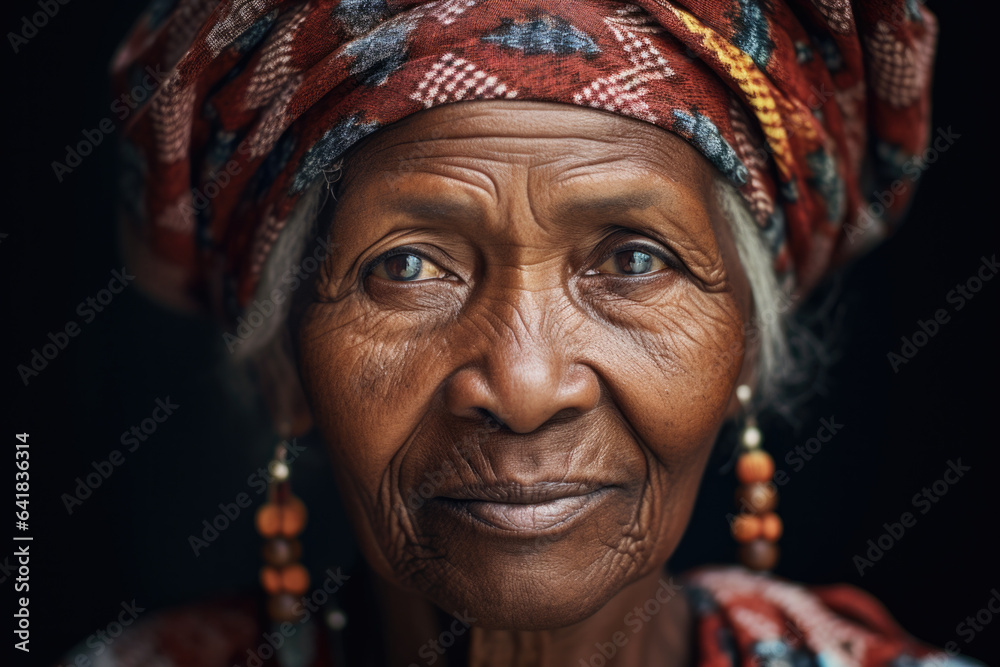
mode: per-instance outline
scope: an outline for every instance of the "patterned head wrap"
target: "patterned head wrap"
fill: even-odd
[[[805,291],[832,265],[863,245],[855,236],[879,237],[906,207],[928,138],[930,72],[937,20],[915,0],[637,0],[632,4],[602,0],[160,0],[142,16],[112,65],[117,86],[126,93],[151,72],[166,73],[156,93],[128,119],[124,132],[126,233],[158,269],[135,270],[166,281],[183,297],[234,317],[253,297],[264,265],[297,201],[347,148],[376,130],[428,107],[467,100],[508,99],[559,102],[595,108],[649,122],[683,137],[741,192],[773,251],[775,271]]]

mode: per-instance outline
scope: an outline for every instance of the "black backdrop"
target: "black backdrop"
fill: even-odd
[[[6,200],[0,239],[5,299],[1,328],[5,355],[3,419],[5,497],[13,495],[15,432],[30,432],[31,655],[15,654],[16,664],[49,664],[72,645],[113,622],[126,602],[150,610],[213,593],[254,588],[258,547],[248,509],[195,557],[187,538],[243,491],[260,500],[247,478],[267,459],[271,438],[261,406],[231,369],[219,334],[205,323],[175,317],[145,300],[131,285],[98,312],[87,307],[120,269],[112,212],[116,189],[114,132],[59,183],[50,165],[106,118],[116,117],[105,74],[113,49],[140,8],[132,3],[69,1],[15,53],[9,37],[3,48],[5,133],[2,159]],[[909,220],[891,242],[881,246],[817,294],[812,329],[829,340],[829,357],[788,418],[765,419],[765,440],[787,477],[780,510],[787,526],[779,574],[809,583],[850,582],[876,594],[909,632],[941,647],[952,641],[964,654],[1000,664],[1000,616],[971,634],[960,622],[982,610],[1000,582],[997,500],[997,280],[986,282],[960,310],[948,294],[997,253],[996,80],[991,52],[996,21],[965,3],[930,3],[941,21],[933,126],[959,135],[927,170]],[[320,447],[313,443],[296,469],[297,487],[313,513],[305,560],[316,575],[329,566],[349,566],[356,557]],[[728,457],[720,451],[711,464],[689,532],[672,565],[678,569],[733,557],[724,516],[731,509],[732,475],[719,472]],[[3,637],[12,638],[16,574],[9,513],[0,549]],[[71,322],[81,329],[27,386],[16,369]],[[118,448],[124,460],[70,515],[62,498]],[[896,373],[887,360],[941,308],[950,318]],[[151,417],[158,399],[179,407],[131,452],[119,442],[123,432]],[[856,562],[908,510],[916,519],[898,538],[882,537],[884,553],[861,573]],[[22,17],[39,11],[37,2],[16,0],[4,6],[3,30],[22,32]],[[823,418],[843,425],[833,439],[804,457],[793,452],[816,434]],[[935,483],[957,461],[970,469],[953,484]],[[939,499],[913,501],[925,486]]]

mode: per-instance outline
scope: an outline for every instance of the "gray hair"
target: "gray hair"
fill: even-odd
[[[758,405],[768,404],[776,400],[785,385],[794,374],[795,366],[788,342],[787,327],[794,303],[788,290],[781,287],[773,267],[774,259],[760,228],[739,192],[729,183],[720,177],[716,179],[715,189],[718,203],[729,224],[740,261],[749,284],[753,301],[753,313],[744,331],[748,345],[747,354],[756,360],[756,384],[753,401]]]
[[[240,335],[238,344],[229,348],[237,360],[248,360],[270,345],[285,332],[293,305],[301,289],[307,289],[309,280],[318,270],[326,255],[325,234],[320,214],[330,193],[329,182],[320,181],[312,186],[302,195],[268,253],[260,274],[252,305],[266,303],[269,307],[261,323],[255,325],[246,318],[251,332],[247,335]]]
[[[273,366],[276,357],[287,357],[281,364],[290,373],[293,354],[287,324],[298,290],[307,289],[310,277],[325,257],[330,209],[323,211],[329,197],[335,197],[330,178],[313,185],[301,199],[272,248],[261,272],[254,302],[273,304],[273,309],[260,325],[253,327],[249,336],[241,337],[239,347],[231,350],[237,358],[251,359],[266,354]],[[773,258],[759,227],[736,189],[721,177],[716,180],[715,190],[718,203],[730,226],[740,262],[747,278],[753,298],[753,313],[745,328],[746,358],[756,361],[756,382],[754,402],[758,407],[775,401],[788,378],[793,375],[794,365],[788,342],[786,324],[792,311],[793,303],[788,292],[780,287],[773,268]],[[275,299],[277,292],[284,298]],[[289,276],[300,277],[290,281]]]

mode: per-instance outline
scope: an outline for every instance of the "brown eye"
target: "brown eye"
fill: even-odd
[[[596,273],[606,273],[631,276],[642,275],[659,271],[667,267],[666,263],[654,254],[635,248],[628,248],[617,251],[613,254],[593,272]]]
[[[401,253],[384,258],[374,266],[371,273],[381,278],[399,282],[414,282],[446,277],[446,272],[429,260],[413,253]]]

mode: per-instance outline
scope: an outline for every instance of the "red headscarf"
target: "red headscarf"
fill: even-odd
[[[638,0],[633,4],[600,0],[308,0],[183,0],[156,2],[138,22],[114,61],[115,82],[124,93],[151,71],[169,72],[156,93],[128,119],[125,132],[126,197],[123,207],[133,257],[145,257],[133,269],[170,299],[204,304],[234,317],[253,297],[263,265],[297,200],[345,150],[363,137],[406,116],[435,105],[477,99],[539,100],[593,107],[652,123],[685,138],[742,192],[774,253],[776,270],[806,291],[831,265],[880,235],[906,207],[928,138],[930,69],[936,32],[936,18],[915,0]]]

